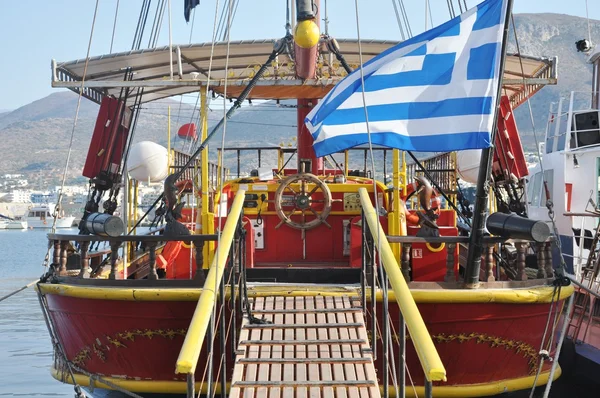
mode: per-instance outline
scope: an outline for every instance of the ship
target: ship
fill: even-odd
[[[600,106],[600,51],[592,48],[590,39],[583,39],[578,43],[578,50],[584,53],[592,67],[592,85],[587,92],[571,92],[552,103],[549,110],[544,140],[540,144],[540,162],[531,168],[527,190],[527,211],[532,218],[545,221],[555,230],[560,242],[561,256],[564,260],[568,278],[577,285],[575,303],[569,315],[570,322],[566,330],[565,350],[566,354],[563,359],[574,380],[581,385],[596,386],[596,380],[594,376],[600,367],[600,289],[598,253],[600,202],[598,181],[600,150],[599,110]]]
[[[143,28],[137,30],[132,51],[92,56],[68,62],[52,61],[52,87],[69,89],[100,106],[83,172],[89,180],[89,195],[77,234],[48,233],[47,272],[35,286],[54,349],[53,378],[80,388],[113,390],[130,396],[158,394],[241,396],[358,396],[481,397],[548,385],[561,375],[556,340],[564,305],[572,300],[574,290],[553,262],[555,240],[544,223],[511,214],[490,211],[485,235],[482,227],[488,205],[487,176],[493,175],[493,186],[498,189],[492,209],[510,202],[527,173],[513,111],[547,84],[556,84],[556,59],[507,54],[502,45],[498,74],[498,113],[493,112],[496,144],[480,151],[478,195],[470,236],[458,229],[460,193],[457,178],[465,153],[450,151],[423,159],[406,150],[361,145],[336,151],[329,166],[315,151],[314,138],[304,121],[323,98],[384,55],[404,44],[398,42],[335,38],[321,32],[319,0],[288,2],[287,32],[281,39],[214,42],[140,49]],[[290,101],[298,119],[296,146],[218,147],[216,163],[210,160],[207,143],[217,132],[226,131],[227,121],[246,100]],[[157,143],[132,143],[138,113],[145,103],[188,93],[199,93],[199,122],[185,126],[179,134],[195,142],[190,152],[162,149]],[[163,181],[164,191],[154,202],[155,214],[150,231],[142,232],[135,204],[137,185],[145,181]],[[484,27],[508,26],[511,2],[489,0],[442,25],[445,29],[465,21],[472,23],[487,10],[495,10]],[[233,101],[218,124],[208,129],[209,103],[213,96]],[[240,154],[256,154],[256,167],[243,172]],[[262,160],[267,153],[274,153],[278,167],[265,166]],[[198,2],[186,1],[186,19]],[[148,20],[149,7],[142,9],[140,21]],[[233,154],[237,170],[224,163]],[[443,35],[437,30],[449,43],[458,30]],[[121,205],[123,218],[114,215]],[[393,176],[388,184],[378,179]]]

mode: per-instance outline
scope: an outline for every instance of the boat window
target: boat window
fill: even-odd
[[[544,171],[544,179],[546,182],[550,195],[553,195],[553,169],[549,169]],[[542,182],[542,188],[541,186],[543,200],[541,204],[539,205],[544,206],[545,206],[548,199],[546,197],[546,192],[544,188],[543,181]]]
[[[552,121],[548,123],[546,141],[545,143],[546,153],[552,153],[553,151],[554,143],[555,139],[554,134],[555,131],[553,122]]]
[[[540,172],[539,172],[537,173],[536,173],[533,179],[533,190],[531,198],[531,205],[534,206],[539,207],[540,205],[541,191],[541,184],[542,180],[541,176],[542,176]]]
[[[35,212],[31,211],[30,210],[28,217],[35,217]]]
[[[587,111],[574,114],[572,118],[572,129],[573,133],[571,139],[571,148],[578,148],[600,144],[599,111]],[[576,141],[574,136],[576,133]]]

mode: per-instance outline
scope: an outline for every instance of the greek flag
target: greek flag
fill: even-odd
[[[373,144],[406,150],[429,152],[483,148],[491,146],[490,135],[495,115],[494,111],[498,90],[504,22],[507,10],[507,0],[488,0],[444,24],[392,47],[364,64],[364,103],[360,69],[355,70],[335,86],[307,116],[304,122],[314,138],[314,148],[317,156],[323,156],[368,142],[367,119]]]

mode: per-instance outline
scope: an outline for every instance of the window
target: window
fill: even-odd
[[[533,190],[531,198],[531,205],[537,207],[541,206],[540,205],[541,191],[542,176],[540,172],[536,173],[533,179]]]

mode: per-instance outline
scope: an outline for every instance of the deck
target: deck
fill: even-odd
[[[360,302],[347,296],[336,297],[326,296],[295,297],[273,296],[251,299],[253,315],[269,322],[265,324],[251,324],[245,316],[243,321],[233,375],[230,397],[271,397],[275,398],[294,397],[346,397],[350,398],[367,397],[381,397],[380,392]]]

